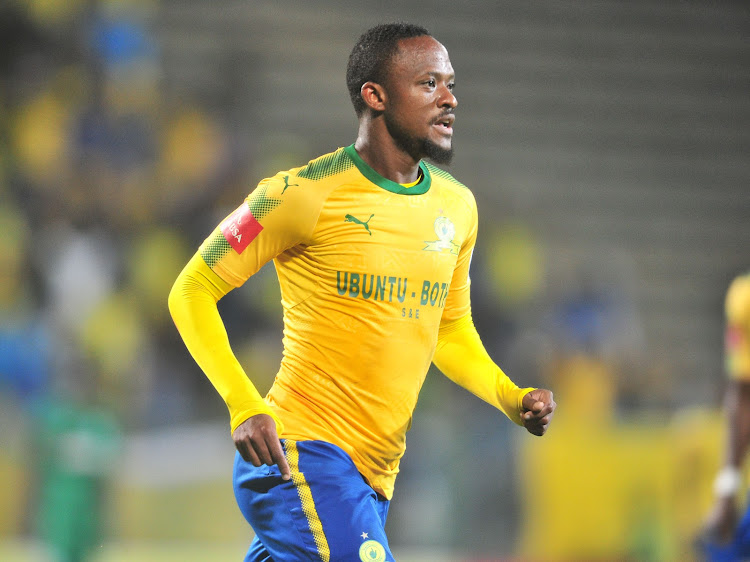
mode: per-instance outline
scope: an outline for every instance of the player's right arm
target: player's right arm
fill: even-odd
[[[279,438],[282,431],[282,423],[263,399],[240,365],[230,346],[226,330],[217,308],[218,301],[233,288],[207,266],[200,253],[196,253],[178,276],[170,292],[168,302],[171,315],[188,350],[224,400],[230,412],[232,435],[237,449],[245,460],[257,466],[278,464],[284,479],[289,479],[289,469]]]
[[[302,190],[302,178],[293,177],[294,189],[287,189],[290,175],[286,172],[262,181],[246,200],[215,229],[179,275],[169,295],[169,310],[188,350],[224,400],[229,410],[232,435],[236,447],[245,460],[254,464],[278,464],[283,476],[289,477],[289,470],[279,439],[283,429],[281,421],[263,399],[240,365],[231,348],[226,330],[217,308],[218,301],[232,289],[240,286],[266,263],[294,245],[309,242],[322,203],[312,190]]]

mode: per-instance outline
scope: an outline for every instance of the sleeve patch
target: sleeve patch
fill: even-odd
[[[249,205],[243,204],[232,213],[221,225],[220,230],[231,247],[240,255],[263,229],[263,226],[258,222],[248,206]]]

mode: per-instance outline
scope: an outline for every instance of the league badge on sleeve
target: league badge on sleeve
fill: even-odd
[[[222,223],[220,228],[222,233],[232,248],[240,255],[264,228],[256,219],[247,204],[243,203]]]

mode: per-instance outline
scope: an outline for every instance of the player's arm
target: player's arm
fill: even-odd
[[[473,322],[471,313],[469,269],[476,240],[478,223],[476,204],[472,196],[466,200],[470,208],[470,216],[468,232],[459,252],[441,321],[433,362],[446,376],[475,395],[503,411],[510,419],[536,435],[543,435],[546,431],[556,407],[552,393],[546,389],[519,388],[490,357],[481,341]]]
[[[550,391],[545,389],[519,388],[490,357],[481,341],[469,313],[459,319],[441,324],[436,351],[432,361],[447,377],[483,400],[504,412],[512,421],[527,428],[532,434],[543,435],[549,426],[556,404]]]
[[[731,539],[738,522],[738,510],[737,497],[742,481],[742,469],[750,440],[750,380],[730,380],[725,393],[724,405],[728,431],[724,464],[714,480],[714,490],[715,498],[713,507],[706,521],[703,531],[710,540],[725,543]]]
[[[224,400],[229,410],[233,439],[238,450],[245,460],[257,466],[278,464],[284,478],[289,479],[289,469],[278,437],[282,432],[282,423],[265,402],[256,388],[247,376],[232,351],[226,330],[217,308],[218,301],[233,288],[207,266],[200,254],[196,253],[179,275],[170,292],[168,302],[171,315],[188,350]]]
[[[750,443],[750,379],[736,379],[730,381],[726,392],[725,407],[728,426],[728,441],[725,465],[736,471],[741,471]]]
[[[290,172],[284,172],[262,181],[243,203],[214,230],[179,276],[169,296],[170,311],[188,349],[226,403],[230,412],[232,435],[236,447],[245,460],[254,464],[277,464],[286,478],[290,474],[279,439],[283,429],[280,421],[245,374],[230,347],[227,334],[217,308],[217,301],[234,287],[239,287],[265,264],[294,245],[309,242],[322,203],[321,199],[302,189],[286,190]],[[295,184],[301,183],[301,178],[295,178]]]
[[[725,353],[728,373],[730,377],[724,394],[724,409],[727,426],[727,436],[724,463],[714,482],[715,502],[704,529],[708,536],[714,540],[725,542],[731,538],[738,521],[737,495],[742,482],[742,470],[750,443],[750,276],[738,277],[731,285],[726,296],[725,305],[727,321],[725,339]]]

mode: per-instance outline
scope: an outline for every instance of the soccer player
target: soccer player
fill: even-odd
[[[448,164],[452,155],[452,137],[455,115],[454,72],[446,49],[422,27],[401,23],[376,26],[362,35],[350,54],[345,80],[360,124],[355,143],[264,180],[209,236],[175,282],[169,300],[171,314],[190,352],[228,405],[235,446],[234,486],[237,503],[256,534],[246,561],[329,560],[393,561],[384,526],[416,399],[432,361],[449,378],[496,407],[535,436],[545,434],[556,406],[550,390],[517,387],[489,357],[474,327],[471,316],[469,267],[477,233],[477,207],[471,191],[433,163]],[[232,354],[216,302],[273,259],[279,280],[284,322],[284,355],[274,383],[264,400]]]
[[[730,378],[725,394],[725,407],[728,429],[724,466],[717,475],[714,485],[715,502],[704,527],[703,540],[709,561],[736,561],[750,559],[750,506],[746,510],[744,516],[739,520],[737,497],[742,481],[742,469],[750,441],[750,272],[733,279],[727,292],[725,302],[726,325],[725,340],[726,370]]]

